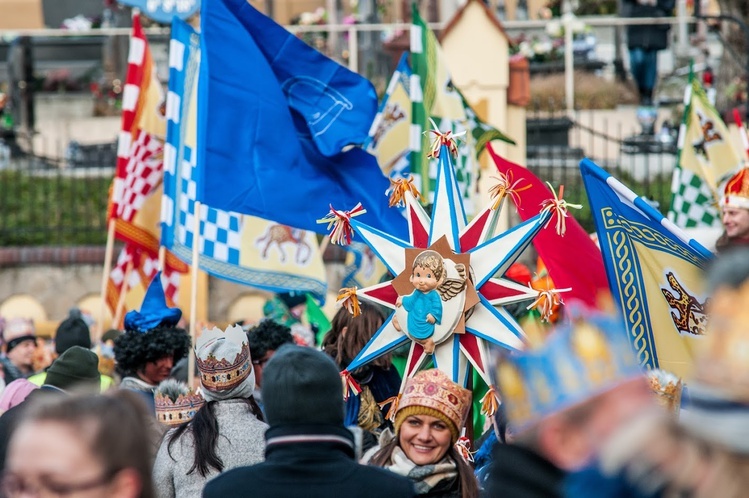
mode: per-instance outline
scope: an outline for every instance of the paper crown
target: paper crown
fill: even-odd
[[[749,405],[749,281],[745,283],[737,289],[722,287],[715,291],[711,299],[707,330],[697,359],[694,377],[695,382],[707,387],[717,396],[729,400]]]
[[[417,414],[409,407],[421,407],[429,409],[444,415],[453,426],[451,430],[455,440],[465,423],[472,400],[472,392],[453,382],[439,369],[431,369],[418,372],[414,377],[407,379],[398,407],[395,424],[397,428],[407,414]]]
[[[196,344],[195,352],[202,385],[207,389],[213,391],[224,391],[234,388],[247,378],[252,371],[251,360],[247,337],[240,326],[234,325],[227,328],[225,332],[215,327],[209,330],[205,329]]]
[[[724,188],[724,193],[720,203],[722,207],[734,207],[738,208],[749,209],[749,167],[744,167],[728,180]]]
[[[673,374],[659,369],[647,370],[647,376],[651,390],[655,393],[657,402],[671,413],[678,414],[680,409],[683,386],[682,380]]]
[[[550,415],[572,407],[608,390],[625,381],[643,374],[627,338],[627,333],[620,320],[604,315],[589,315],[585,318],[563,323],[556,327],[542,346],[534,350],[506,355],[501,358],[497,370],[497,382],[510,424],[516,432],[524,430]]]
[[[131,310],[125,315],[124,322],[125,330],[144,333],[159,326],[175,326],[180,320],[182,313],[180,309],[176,308],[171,308],[167,306],[165,294],[161,282],[161,272],[157,272],[150,284],[144,297],[140,311]]]
[[[154,395],[155,409],[157,420],[161,423],[170,426],[180,425],[192,419],[200,408],[206,403],[201,395],[192,391],[187,385],[172,379],[169,380],[162,382],[156,390]]]

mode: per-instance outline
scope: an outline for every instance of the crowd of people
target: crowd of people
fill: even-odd
[[[178,309],[167,306],[158,278],[150,286],[140,309],[127,313],[123,332],[110,331],[99,344],[92,343],[89,320],[76,309],[61,323],[54,338],[51,364],[40,371],[33,323],[11,319],[2,326],[3,353],[0,359],[5,382],[0,398],[0,492],[1,496],[160,497],[292,496],[435,497],[742,497],[747,490],[747,414],[749,410],[749,326],[749,248],[735,248],[722,253],[705,277],[710,284],[709,328],[692,378],[681,379],[662,371],[642,371],[619,318],[568,306],[542,345],[523,352],[501,353],[495,358],[499,406],[481,430],[469,423],[474,394],[436,368],[426,368],[403,382],[390,356],[353,372],[362,392],[345,398],[340,374],[386,320],[378,306],[361,302],[361,314],[353,317],[345,307],[339,309],[319,345],[307,344],[276,316],[245,326],[235,325],[202,331],[192,349]],[[197,379],[188,384],[183,366],[194,360]]]

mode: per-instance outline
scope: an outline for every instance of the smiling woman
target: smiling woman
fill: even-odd
[[[411,479],[419,497],[440,497],[473,498],[478,496],[478,485],[471,468],[463,459],[454,447],[467,416],[471,401],[471,392],[454,383],[441,371],[435,369],[420,372],[407,381],[394,421],[395,434],[387,430],[380,436],[380,446],[365,454],[364,461],[372,465],[383,467]]]

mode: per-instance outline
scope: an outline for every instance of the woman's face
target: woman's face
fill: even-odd
[[[426,415],[413,415],[406,418],[400,427],[398,439],[399,445],[409,459],[417,465],[426,465],[436,463],[443,459],[451,444],[451,433],[448,426],[440,419]]]
[[[101,462],[92,454],[80,432],[67,424],[53,421],[22,423],[11,439],[5,473],[2,483],[6,496],[10,498],[25,496],[61,496],[81,498],[108,497],[125,498],[131,496],[132,489],[124,489],[116,476],[107,476]]]

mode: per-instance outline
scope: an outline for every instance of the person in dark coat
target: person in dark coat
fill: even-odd
[[[649,106],[653,104],[653,92],[656,84],[657,70],[657,52],[667,48],[670,25],[666,24],[644,25],[628,25],[627,32],[627,38],[630,60],[630,70],[637,85],[640,97],[640,105]],[[624,16],[638,18],[651,18],[671,16],[675,6],[675,0],[623,0]]]
[[[339,373],[334,362],[322,352],[293,345],[285,345],[279,349],[265,367],[264,378],[265,414],[270,427],[266,433],[265,462],[228,471],[208,482],[203,492],[203,498],[243,497],[254,498],[283,496],[289,498],[309,498],[338,496],[375,497],[413,497],[414,493],[411,483],[407,479],[381,469],[360,465],[355,460],[354,435],[343,426],[344,410]]]

